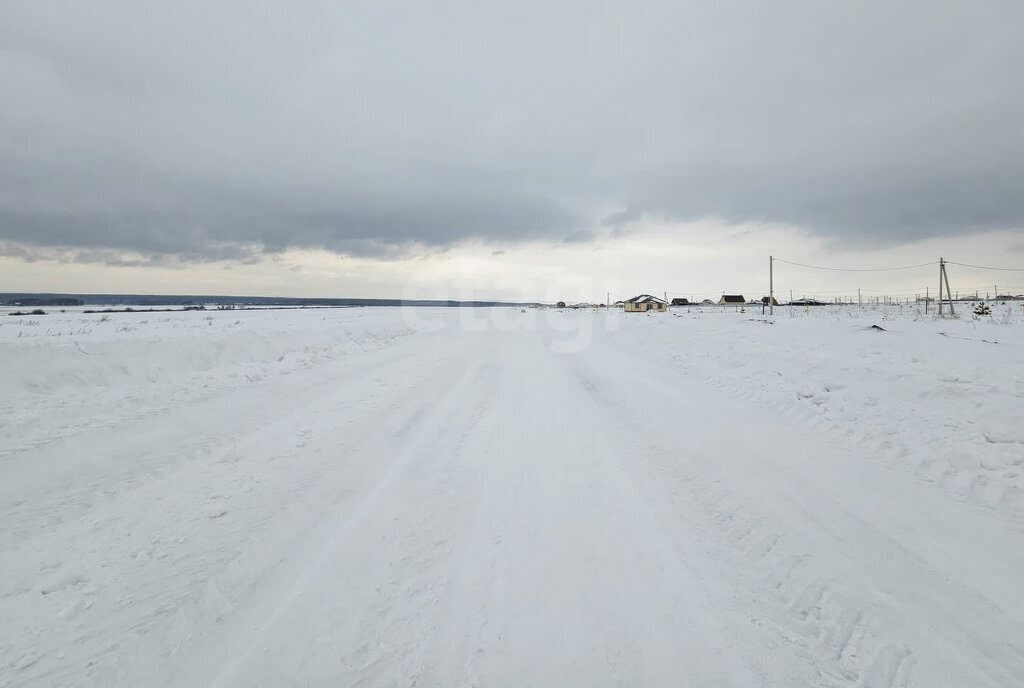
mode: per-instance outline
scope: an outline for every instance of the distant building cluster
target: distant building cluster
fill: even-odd
[[[649,294],[641,294],[630,299],[616,302],[614,306],[621,307],[627,312],[646,312],[650,311],[665,312],[670,307],[695,306],[729,306],[742,307],[746,305],[768,304],[769,300],[766,296],[763,301],[747,302],[742,294],[724,294],[716,301],[708,299],[698,302],[692,302],[688,299],[681,297],[673,298],[670,302]],[[777,305],[777,301],[770,299]]]
[[[826,303],[812,298],[805,298],[795,299],[787,304],[781,304],[775,297],[765,296],[755,300],[748,300],[743,294],[722,294],[717,300],[705,299],[698,301],[683,297],[676,297],[669,300],[649,294],[640,294],[629,299],[615,301],[610,307],[620,308],[627,312],[666,312],[669,308],[678,307],[704,307],[731,306],[737,309],[749,307],[790,305],[799,306],[826,305]],[[568,305],[561,301],[555,306],[561,308],[581,309],[588,308],[603,308],[606,304],[577,303]]]

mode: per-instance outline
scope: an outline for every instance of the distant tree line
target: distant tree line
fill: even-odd
[[[85,304],[81,299],[70,297],[53,297],[49,298],[41,297],[22,297],[8,300],[5,305],[10,306],[30,307],[47,306],[55,307],[64,306],[81,306]]]

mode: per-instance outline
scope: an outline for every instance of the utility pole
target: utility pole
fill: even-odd
[[[938,299],[939,315],[942,316],[943,312],[943,274],[944,270],[943,265],[943,259],[944,258],[940,257],[939,266],[939,286]]]
[[[929,305],[929,289],[930,288],[926,287],[925,311],[926,315],[928,313]]]
[[[941,257],[940,259],[941,275],[945,283],[946,294],[948,302],[951,317],[955,315],[954,307],[948,279],[948,275],[945,262]]]
[[[773,257],[774,256],[770,255],[770,277],[769,312],[770,315],[773,315],[774,298],[773,281]]]

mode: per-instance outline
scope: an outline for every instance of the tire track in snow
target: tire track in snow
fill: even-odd
[[[947,500],[926,486],[897,474],[876,473],[847,449],[799,431],[787,437],[787,422],[774,416],[768,423],[765,409],[731,400],[673,373],[656,375],[630,357],[615,356],[616,366],[601,365],[608,357],[598,344],[581,357],[576,370],[598,405],[610,410],[606,428],[645,425],[646,433],[612,433],[608,439],[637,464],[631,475],[655,477],[646,486],[652,504],[663,504],[664,523],[675,526],[683,549],[694,544],[694,526],[709,550],[709,563],[721,562],[720,573],[756,614],[750,620],[772,631],[811,667],[825,671],[812,685],[861,686],[1014,686],[1024,681],[1024,654],[1012,628],[1024,630],[1018,606],[1006,602],[1021,597],[1010,582],[1021,558],[1011,543],[1020,541],[999,517]],[[991,549],[980,534],[1006,546]]]
[[[41,580],[1,603],[9,611],[26,605],[33,609],[32,624],[19,634],[17,626],[8,626],[10,645],[0,636],[0,678],[10,670],[21,686],[74,682],[78,685],[131,685],[142,676],[170,676],[183,645],[237,605],[239,591],[252,584],[253,574],[275,564],[273,548],[288,540],[315,512],[350,508],[349,486],[330,484],[339,480],[361,484],[368,469],[331,460],[362,425],[381,425],[380,418],[402,418],[391,406],[400,394],[415,397],[425,384],[436,385],[437,362],[429,347],[392,368],[401,384],[383,389],[373,372],[332,368],[301,396],[284,393],[263,408],[264,423],[254,431],[227,423],[219,431],[229,438],[203,436],[195,439],[207,447],[199,454],[152,473],[141,465],[144,475],[108,494],[90,495],[87,485],[77,487],[90,509],[26,540],[5,561],[37,575],[4,576],[5,580]],[[7,667],[5,644],[15,660],[37,654],[46,661],[18,662],[19,670]],[[175,441],[158,448],[174,457]],[[120,450],[118,438],[110,439],[112,453]],[[366,408],[348,409],[352,402],[365,402]],[[73,582],[56,590],[59,579]],[[244,436],[236,444],[229,434]],[[456,357],[464,350],[456,347],[451,354]]]
[[[467,644],[457,613],[452,619],[452,603],[463,603],[473,599],[457,589],[456,580],[477,565],[470,528],[481,497],[480,484],[491,467],[487,451],[495,424],[496,368],[487,356],[478,356],[472,387],[467,388],[440,422],[435,417],[424,421],[436,430],[423,446],[422,458],[411,465],[405,480],[395,488],[391,499],[377,510],[378,519],[386,521],[389,515],[400,524],[395,531],[401,534],[390,551],[381,552],[368,539],[359,550],[368,561],[385,562],[387,576],[367,576],[378,586],[371,602],[355,600],[361,618],[357,633],[360,641],[354,650],[346,642],[336,642],[340,666],[350,669],[346,677],[356,686],[407,684],[428,685],[448,683],[458,671],[445,672],[446,651],[466,655],[454,649]],[[440,647],[435,640],[451,627],[448,648]],[[340,676],[337,666],[328,662],[323,671]],[[337,629],[326,623],[327,633],[336,634]]]
[[[699,588],[671,554],[671,544],[655,526],[653,514],[594,425],[605,419],[593,414],[585,393],[564,369],[567,359],[543,344],[544,336],[526,335],[509,339],[498,425],[502,435],[491,484],[495,493],[485,501],[480,556],[490,581],[479,587],[486,590],[466,684],[487,686],[546,685],[680,685],[749,686],[745,669],[737,663],[713,616],[703,606]]]
[[[402,440],[402,448],[385,473],[354,509],[341,513],[318,529],[300,553],[295,553],[273,574],[273,580],[262,582],[263,593],[257,599],[246,603],[246,607],[218,633],[223,638],[246,638],[243,647],[233,647],[230,652],[212,654],[228,657],[217,670],[211,671],[210,663],[201,659],[195,662],[195,671],[189,671],[179,677],[170,685],[183,686],[197,685],[197,681],[218,688],[232,685],[270,638],[278,624],[307,590],[319,584],[330,571],[330,563],[368,515],[416,460],[420,458],[424,448],[446,425],[445,420],[455,412],[482,369],[479,363],[466,365],[465,359],[457,358],[443,369],[440,382],[447,388],[441,397],[418,396],[409,415],[392,432]],[[371,676],[380,658],[366,662],[356,670]],[[446,378],[453,373],[458,373],[453,384]],[[234,645],[236,641],[228,641],[228,647]],[[213,681],[203,680],[212,675]]]
[[[671,463],[682,454],[679,447],[667,447],[657,442],[657,432],[640,434],[636,443],[608,440],[621,448],[620,455],[640,457],[629,472],[642,486],[652,505],[662,508],[662,522],[674,535],[682,556],[689,560],[693,548],[692,533],[681,535],[680,528],[693,525],[692,516],[708,525],[701,532],[715,540],[702,539],[703,546],[721,547],[731,552],[730,556],[715,555],[726,561],[732,560],[733,572],[721,572],[733,587],[742,580],[749,609],[761,609],[776,627],[777,640],[798,648],[810,673],[822,685],[844,686],[857,685],[866,688],[898,688],[908,683],[914,655],[901,645],[887,645],[873,638],[863,609],[847,600],[837,576],[828,575],[813,554],[798,549],[782,528],[772,525],[769,518],[752,513],[753,505],[744,505],[730,493],[728,484],[710,474],[706,474],[698,463]],[[606,428],[641,426],[651,421],[650,415],[613,397],[593,376],[598,370],[578,363],[573,367],[582,387],[587,390],[599,412],[614,420],[602,425]],[[634,380],[644,380],[645,372],[628,366]],[[779,671],[759,671],[768,685]],[[764,620],[750,616],[750,623],[763,626]],[[664,496],[667,490],[672,507],[668,508]],[[657,479],[644,481],[644,474],[652,474]],[[757,668],[761,660],[753,659],[750,663]],[[744,570],[757,575],[735,575]]]

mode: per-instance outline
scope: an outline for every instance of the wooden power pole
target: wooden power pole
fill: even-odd
[[[955,314],[953,303],[953,298],[948,279],[948,276],[944,259],[940,257],[940,265],[941,277],[945,285],[945,292],[948,303],[951,316]]]

